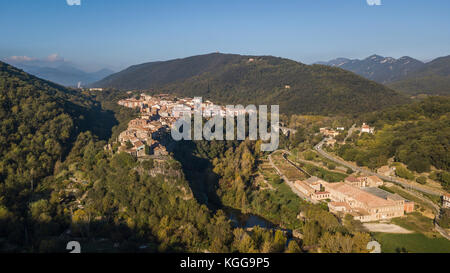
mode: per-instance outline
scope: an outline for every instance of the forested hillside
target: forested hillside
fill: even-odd
[[[346,160],[355,161],[360,165],[367,166],[374,169],[386,164],[391,156],[396,161],[406,164],[409,170],[419,173],[428,173],[435,167],[437,171],[431,173],[432,179],[441,181],[444,188],[449,189],[450,185],[450,176],[449,172],[450,160],[450,154],[448,148],[450,144],[450,97],[431,97],[419,102],[406,106],[392,108],[366,115],[361,119],[376,127],[375,135],[363,134],[359,138],[356,134],[352,137],[353,141],[337,148],[337,153]]]
[[[296,231],[304,235],[301,241],[302,248],[312,250],[319,247],[322,252],[366,252],[365,247],[370,239],[370,234],[361,232],[362,228],[352,221],[347,221],[340,223],[336,217],[321,206],[308,203],[292,192],[286,184],[277,176],[271,177],[270,182],[275,188],[264,188],[258,183],[256,174],[264,154],[259,148],[260,142],[248,141],[241,142],[235,141],[195,141],[178,145],[174,153],[176,157],[182,164],[195,195],[200,200],[213,207],[217,206],[239,210],[245,213],[255,214],[264,218],[279,227]],[[253,234],[247,239],[245,235],[238,247],[239,251],[248,252],[255,252],[254,250],[265,252],[278,252],[286,242],[279,232],[276,232],[273,240],[268,240],[258,234],[261,229],[256,229],[257,234]],[[295,253],[298,248],[297,240],[291,240],[286,251]],[[243,232],[239,230],[234,232],[236,236]]]
[[[55,166],[65,159],[79,133],[89,130],[100,138],[107,139],[111,133],[111,127],[116,123],[112,112],[102,110],[100,104],[74,90],[65,88],[47,81],[42,80],[4,63],[0,62],[0,206],[0,219],[15,227],[12,231],[15,235],[11,237],[22,243],[27,239],[27,229],[25,224],[30,211],[29,203],[33,197],[33,194],[44,178],[53,173]],[[0,237],[4,235],[5,231],[2,227]]]
[[[22,191],[27,191],[41,179],[52,172],[55,162],[63,160],[79,132],[87,130],[91,130],[101,138],[109,137],[110,127],[113,122],[111,113],[101,110],[99,104],[92,101],[73,90],[67,89],[49,82],[38,79],[4,63],[0,63],[0,122],[1,126],[0,145],[0,153],[1,157],[0,168],[1,191],[5,197],[3,201],[8,206],[16,207],[20,202],[8,199],[8,197],[20,197]]]
[[[146,89],[171,83],[181,81],[200,74],[217,70],[229,64],[234,64],[239,63],[242,58],[240,55],[230,54],[207,54],[180,59],[176,59],[167,61],[150,62],[132,66],[118,73],[109,76],[92,85],[94,86],[107,87],[113,87],[119,89]]]
[[[214,53],[210,54],[164,62],[149,63],[131,67],[121,72],[114,74],[99,82],[94,86],[119,88],[124,90],[133,89],[149,89],[154,88],[159,92],[173,93],[183,96],[201,96],[219,103],[280,105],[280,111],[287,114],[298,113],[330,114],[341,113],[357,113],[378,110],[384,107],[404,103],[408,101],[405,97],[379,84],[364,79],[352,73],[341,69],[319,65],[308,66],[291,60],[267,56],[245,56]]]
[[[1,154],[0,171],[0,252],[65,252],[67,241],[78,240],[82,245],[83,252],[180,252],[235,252],[267,252],[300,251],[298,245],[289,244],[290,248],[286,248],[287,236],[280,231],[273,233],[269,230],[255,229],[251,238],[249,233],[232,225],[227,215],[221,210],[213,211],[197,202],[178,162],[169,156],[165,159],[140,161],[125,153],[115,154],[104,148],[112,132],[116,133],[136,114],[132,110],[117,106],[114,100],[116,94],[106,92],[99,94],[80,93],[31,76],[11,66],[1,63],[0,69],[0,105],[1,129],[0,150]],[[102,101],[102,107],[94,99]],[[111,109],[113,113],[102,108]]]

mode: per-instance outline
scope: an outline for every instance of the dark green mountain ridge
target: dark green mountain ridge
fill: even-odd
[[[280,112],[288,114],[347,114],[373,111],[385,107],[408,102],[407,98],[380,84],[365,79],[342,69],[320,65],[307,65],[287,59],[269,56],[247,56],[232,54],[213,53],[163,62],[153,62],[132,66],[120,72],[107,77],[93,85],[97,87],[114,88],[123,90],[148,89],[185,96],[201,96],[205,99],[210,99],[218,103],[280,105]]]

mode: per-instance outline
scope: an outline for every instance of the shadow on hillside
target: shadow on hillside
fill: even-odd
[[[89,223],[82,223],[72,224],[68,221],[64,224],[59,224],[56,222],[46,222],[48,223],[34,221],[28,223],[29,229],[25,230],[25,223],[20,221],[7,223],[0,220],[0,253],[70,253],[74,248],[68,248],[68,243],[74,241],[79,242],[81,249],[81,253],[145,253],[168,252],[181,252],[184,248],[180,245],[168,245],[163,249],[159,249],[160,242],[149,233],[145,234],[141,231],[135,230],[124,224],[118,224],[111,222],[93,220]]]
[[[201,204],[205,204],[210,210],[215,211],[224,207],[216,192],[218,188],[219,176],[212,171],[212,165],[209,160],[199,157],[194,154],[196,147],[195,143],[192,141],[178,141],[174,146],[173,153],[175,159],[181,162],[184,173],[193,192],[195,199]]]

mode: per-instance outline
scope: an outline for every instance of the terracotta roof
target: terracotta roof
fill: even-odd
[[[140,147],[144,145],[144,143],[140,141],[136,141],[138,142],[134,143],[135,148],[136,147]]]
[[[351,186],[342,182],[336,183],[330,183],[328,187],[356,200],[364,204],[369,207],[375,207],[390,206],[395,205],[395,202],[381,198],[367,192],[356,187]]]
[[[368,178],[374,181],[375,182],[383,182],[383,180],[376,176],[369,176]]]
[[[347,203],[343,202],[329,202],[328,205],[332,207],[346,207],[344,208],[348,211],[351,211],[352,209]]]
[[[347,176],[349,177],[345,178],[345,181],[354,182],[358,182],[360,181],[357,177],[353,176]]]
[[[329,202],[330,205],[337,207],[341,207],[348,206],[347,203],[343,202]]]

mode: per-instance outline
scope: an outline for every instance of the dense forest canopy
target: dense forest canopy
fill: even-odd
[[[401,162],[407,165],[408,169],[419,173],[430,172],[434,166],[438,171],[434,180],[440,180],[445,188],[449,190],[450,178],[449,172],[450,168],[450,97],[438,96],[440,97],[430,97],[422,101],[365,115],[361,119],[376,127],[375,135],[363,134],[359,137],[354,135],[353,142],[336,147],[338,154],[347,160],[355,161],[359,164],[375,169],[387,164],[389,158],[393,157],[395,161]]]
[[[28,206],[33,197],[33,193],[40,185],[43,179],[54,172],[54,168],[64,160],[80,132],[90,130],[100,138],[107,139],[111,134],[111,128],[116,122],[112,112],[102,110],[99,103],[73,89],[68,89],[50,82],[42,80],[4,63],[0,62],[0,191],[0,215],[13,229],[18,238],[10,237],[22,244],[25,240],[24,236],[27,232],[26,223],[32,208]],[[3,228],[0,233],[4,234]]]

